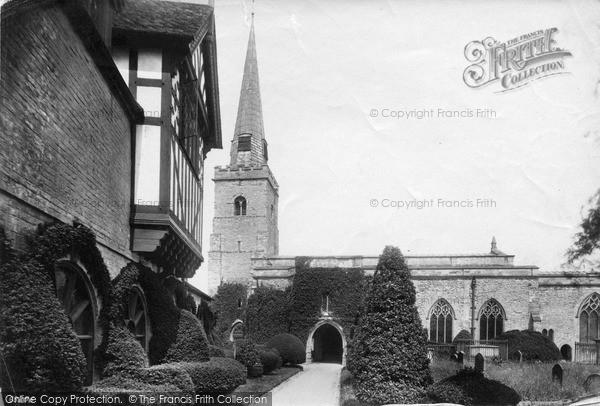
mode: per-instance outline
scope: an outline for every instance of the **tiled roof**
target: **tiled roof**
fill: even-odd
[[[213,7],[206,5],[154,0],[127,0],[123,9],[115,18],[114,25],[115,30],[131,33],[148,34],[161,34],[188,38],[190,42],[198,40],[206,33],[213,13]]]

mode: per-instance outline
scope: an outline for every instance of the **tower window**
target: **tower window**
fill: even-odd
[[[240,135],[238,138],[238,152],[251,151],[251,136],[246,134],[247,135]]]
[[[246,215],[247,203],[245,198],[241,196],[238,196],[234,201],[234,215],[238,216],[241,215]]]

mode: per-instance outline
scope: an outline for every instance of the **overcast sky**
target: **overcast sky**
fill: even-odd
[[[581,220],[581,208],[600,186],[600,28],[600,3],[589,1],[459,1],[313,1],[261,0],[250,2],[216,0],[218,63],[224,150],[210,152],[206,162],[205,221],[203,242],[205,261],[208,256],[214,201],[213,167],[229,164],[229,146],[233,135],[249,29],[249,14],[254,7],[257,49],[266,138],[269,143],[269,164],[280,186],[279,219],[280,255],[379,255],[386,244],[398,245],[405,254],[457,254],[489,252],[491,239],[495,234],[500,250],[515,255],[516,265],[538,265],[543,273],[558,270]],[[463,82],[463,71],[470,65],[463,53],[468,42],[491,37],[501,42],[553,26],[559,30],[554,36],[557,46],[573,53],[564,60],[566,74],[550,76],[504,94],[498,82],[479,88],[470,88]],[[432,110],[436,113],[423,119],[383,117],[393,111]],[[381,206],[415,199],[433,201],[433,207],[394,208]],[[472,111],[475,117],[439,118],[437,110]],[[441,208],[438,200],[472,202],[473,207]],[[191,282],[205,289],[206,261]],[[478,198],[494,200],[495,207],[476,207]],[[495,117],[476,118],[477,109],[495,111]]]

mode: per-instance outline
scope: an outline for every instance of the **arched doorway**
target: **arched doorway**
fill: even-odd
[[[570,346],[566,344],[560,348],[562,359],[567,361],[571,361],[572,359],[572,351]]]
[[[346,341],[342,327],[338,324],[330,320],[325,320],[316,324],[310,331],[306,348],[307,352],[306,357],[308,362],[315,362],[338,363],[345,366],[346,356]]]

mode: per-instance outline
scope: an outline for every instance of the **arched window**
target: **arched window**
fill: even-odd
[[[546,336],[548,335],[548,331],[545,329],[543,329],[542,332],[543,335]]]
[[[237,216],[242,215],[246,215],[247,203],[245,198],[241,196],[238,196],[234,201],[234,214]]]
[[[132,335],[133,334],[147,352],[148,349],[148,344],[147,311],[145,299],[142,291],[139,287],[134,286],[131,291],[128,305],[124,319],[125,324]]]
[[[443,299],[439,299],[433,306],[430,312],[430,324],[429,333],[430,341],[441,343],[451,343],[453,335],[453,310],[449,303]]]
[[[85,383],[87,385],[91,384],[93,379],[93,353],[95,345],[95,338],[96,300],[91,283],[84,271],[80,269],[77,265],[68,261],[60,261],[55,268],[55,279],[57,292],[57,296],[70,320],[76,334],[80,341],[81,345],[87,364],[87,371]]]
[[[554,330],[552,329],[551,328],[548,332],[548,336],[553,343],[554,341]]]
[[[599,332],[599,318],[600,296],[596,293],[594,293],[585,299],[580,308],[579,318],[580,324],[580,342],[592,342],[600,337]]]
[[[491,340],[503,333],[505,315],[502,306],[494,299],[490,299],[483,305],[480,315],[480,340]]]

